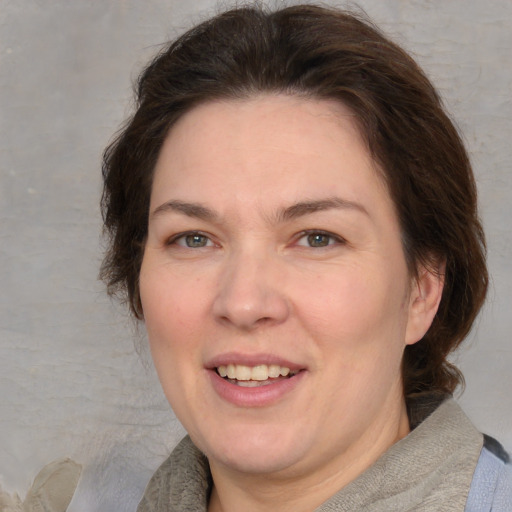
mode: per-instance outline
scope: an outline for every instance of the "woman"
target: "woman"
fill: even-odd
[[[345,12],[303,5],[268,13],[258,8],[237,9],[222,14],[185,34],[152,62],[139,79],[137,112],[105,154],[103,208],[111,245],[101,272],[112,293],[125,292],[134,316],[145,322],[155,365],[166,396],[189,434],[154,475],[138,511],[341,510],[509,510],[511,485],[505,453],[494,444],[493,453],[450,396],[463,377],[446,358],[465,338],[484,300],[487,284],[484,238],[477,214],[476,190],[466,151],[431,84],[411,58],[368,22]]]

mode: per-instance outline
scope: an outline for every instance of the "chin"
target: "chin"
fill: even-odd
[[[265,475],[280,473],[285,472],[295,466],[298,458],[296,452],[284,452],[273,453],[269,451],[251,450],[244,446],[244,450],[238,453],[234,451],[230,453],[213,453],[207,456],[211,465],[220,464],[242,474]]]
[[[200,440],[192,439],[205,454],[212,465],[219,464],[241,473],[266,474],[280,472],[294,466],[301,457],[305,447],[304,438],[300,436],[286,435],[283,426],[273,428],[261,425],[256,428],[247,427],[239,429],[234,432],[231,428],[223,432],[220,438],[204,438]]]

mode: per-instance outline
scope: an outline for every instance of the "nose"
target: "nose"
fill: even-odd
[[[213,313],[218,320],[243,330],[249,331],[263,325],[272,325],[284,322],[290,313],[289,303],[283,291],[283,274],[278,265],[271,257],[256,256],[252,254],[237,254],[225,261],[225,267],[220,280],[218,291],[213,304]]]

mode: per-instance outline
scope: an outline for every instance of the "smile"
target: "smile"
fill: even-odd
[[[208,366],[212,386],[216,393],[224,400],[238,407],[263,407],[278,403],[299,386],[308,372],[306,368],[284,360],[276,361],[274,357],[266,355],[248,357],[239,354],[231,358],[225,354],[215,361],[211,361]],[[260,359],[257,361],[249,361],[248,359]],[[230,362],[238,359],[238,363]],[[267,363],[261,360],[267,358]]]
[[[297,371],[292,371],[287,367],[276,365],[268,365],[264,364],[252,366],[232,364],[222,365],[216,368],[217,373],[226,380],[232,384],[244,387],[255,387],[269,385],[281,379],[289,378],[297,374]]]

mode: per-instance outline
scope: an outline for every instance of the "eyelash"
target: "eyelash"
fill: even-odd
[[[325,248],[333,245],[344,244],[346,243],[346,240],[341,237],[330,232],[316,229],[312,229],[310,230],[306,230],[300,233],[296,240],[296,245],[302,239],[306,238],[310,242],[309,237],[313,237],[318,236],[330,238],[326,245],[321,245],[316,247],[308,243],[307,247],[312,248]]]
[[[309,229],[301,232],[295,239],[295,244],[300,246],[320,249],[339,244],[345,244],[346,242],[343,238],[330,232],[316,229]],[[168,240],[166,245],[179,245],[191,249],[199,249],[212,246],[214,243],[210,237],[210,236],[200,231],[190,231],[181,233],[175,235]],[[186,241],[188,237],[205,238],[205,245],[199,245],[195,247],[188,245]],[[312,241],[310,237],[325,237],[329,239],[326,244],[317,246],[311,245]],[[303,239],[307,239],[307,245],[298,243]],[[186,242],[183,244],[179,244],[180,239]]]
[[[187,232],[179,233],[171,237],[165,244],[169,246],[174,245],[179,245],[185,248],[191,249],[208,247],[215,244],[208,235],[200,231],[189,231]],[[194,247],[186,245],[186,239],[189,237],[200,237],[206,239],[206,245]],[[184,240],[185,242],[184,244],[178,244],[179,240]],[[208,242],[212,242],[209,245]]]

